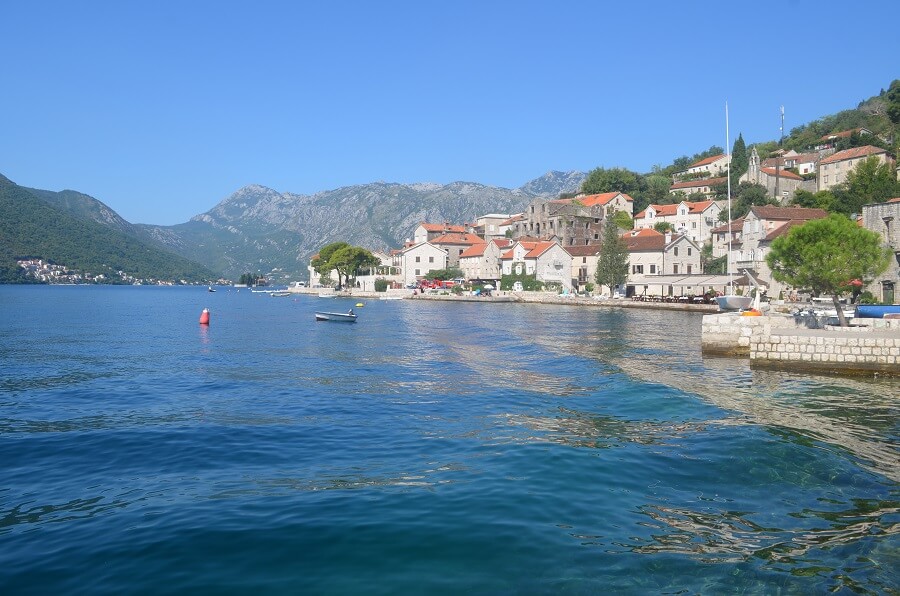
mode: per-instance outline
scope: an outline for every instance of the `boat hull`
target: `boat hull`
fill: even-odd
[[[855,316],[859,318],[883,318],[887,314],[900,314],[900,305],[856,305]]]
[[[742,310],[750,307],[753,299],[749,296],[727,295],[716,297],[717,302],[720,310],[727,311]]]
[[[315,312],[315,317],[316,321],[346,322],[351,323],[355,323],[357,319],[357,315],[348,313],[318,312]]]

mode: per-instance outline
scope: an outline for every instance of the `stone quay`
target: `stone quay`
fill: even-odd
[[[826,324],[820,327],[808,318],[774,314],[767,316],[742,316],[736,313],[721,313],[703,316],[701,340],[703,353],[730,356],[749,356],[752,366],[763,366],[795,370],[805,370],[843,374],[880,374],[900,377],[900,320],[851,318],[849,328]]]

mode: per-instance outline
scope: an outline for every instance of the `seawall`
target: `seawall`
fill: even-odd
[[[866,319],[850,319],[851,328],[827,325],[823,328],[808,328],[802,319],[785,316],[746,317],[733,314],[716,314],[703,317],[701,340],[704,353],[736,356],[749,356],[752,365],[801,370],[812,370],[851,374],[880,373],[900,377],[900,320]]]

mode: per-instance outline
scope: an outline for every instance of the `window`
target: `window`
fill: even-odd
[[[674,264],[673,267],[673,274],[678,274],[679,272],[679,268],[678,264]]]
[[[420,276],[420,269],[415,269],[414,273],[416,277]]]
[[[585,257],[582,258],[582,263],[586,263],[587,262],[587,258]]]
[[[687,265],[687,269],[686,273],[689,274],[693,273],[692,272],[692,265]]]
[[[829,181],[829,179],[828,175],[826,175],[823,177],[823,181],[826,185]]]
[[[697,227],[697,222],[695,221],[693,222],[692,223],[692,229],[696,229]]]
[[[635,274],[643,274],[643,265],[633,265],[632,268],[632,273]]]
[[[597,240],[599,239],[599,234],[597,233],[594,234],[594,239]]]
[[[429,258],[429,263],[434,263],[434,258],[435,257],[431,256]]]
[[[689,246],[687,249],[687,256],[691,256],[692,254],[692,250]]]
[[[674,256],[678,256],[679,252],[679,251],[678,247],[675,247],[674,250]]]
[[[654,274],[656,273],[656,266],[655,264],[651,264],[649,267],[649,273]]]
[[[419,263],[421,258],[420,256],[416,256],[415,258],[415,262],[418,263]]]

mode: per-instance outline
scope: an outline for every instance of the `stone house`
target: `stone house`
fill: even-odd
[[[799,153],[793,150],[789,150],[779,157],[773,157],[762,161],[760,167],[774,169],[777,165],[782,169],[788,168],[792,169],[796,169],[798,174],[802,175],[815,174],[817,171],[817,165],[822,156],[819,152]],[[755,151],[755,146],[750,152]]]
[[[542,241],[515,241],[512,246],[501,255],[501,269],[503,275],[535,275],[537,280],[544,283],[556,283],[569,290],[573,290],[571,282],[572,257],[556,240]]]
[[[443,249],[428,242],[413,244],[397,252],[394,257],[394,266],[400,269],[404,285],[414,284],[430,272],[447,268],[448,255]]]
[[[474,244],[479,244],[484,243],[484,240],[475,234],[466,232],[462,233],[453,232],[434,237],[429,243],[442,249],[447,253],[448,258],[447,263],[447,267],[458,267],[459,263],[459,257],[463,252]]]
[[[489,214],[477,217],[475,223],[471,226],[469,231],[481,237],[484,241],[489,242],[495,238],[505,238],[506,231],[512,227],[507,223],[511,216],[507,214]]]
[[[731,155],[727,154],[721,154],[703,159],[691,165],[686,171],[676,174],[676,178],[704,176],[706,178],[719,176],[726,172],[731,160]]]
[[[653,229],[657,222],[663,222],[671,224],[676,234],[687,235],[696,243],[703,244],[710,238],[712,231],[717,224],[722,207],[721,202],[708,200],[692,202],[683,201],[676,205],[650,205],[644,210],[634,216],[634,229]]]
[[[731,232],[731,241],[732,245],[736,245],[740,240],[743,226],[744,218],[739,218],[732,221],[730,228],[728,223],[723,224],[711,230],[712,248],[712,258],[720,258],[728,253],[729,228]]]
[[[715,196],[715,187],[727,183],[727,177],[718,177],[676,182],[669,188],[669,194],[674,195],[682,194],[688,196],[694,194],[702,194],[709,198]]]
[[[664,234],[648,229],[628,231],[623,236],[627,244],[630,257],[629,262],[629,281],[632,276],[673,275],[688,275],[701,273],[701,246],[687,236],[668,232]]]
[[[490,241],[472,245],[459,255],[459,266],[466,280],[497,281],[501,278],[501,269],[500,258],[503,251],[511,245],[511,241],[504,238],[497,238]]]
[[[466,225],[450,224],[449,223],[435,224],[422,222],[415,230],[413,240],[413,244],[419,244],[424,242],[428,242],[442,235],[450,233],[465,233],[468,231]]]
[[[587,245],[563,247],[572,258],[571,285],[579,291],[583,291],[587,283],[595,284],[595,278],[601,247],[598,243],[597,244]]]
[[[737,243],[733,242],[730,263],[732,274],[744,274],[769,287],[769,296],[774,296],[778,292],[785,289],[783,285],[775,281],[765,259],[770,249],[772,240],[786,233],[790,228],[814,219],[827,218],[827,212],[821,209],[795,207],[753,206],[743,220],[740,239]]]
[[[882,236],[884,243],[894,253],[888,269],[877,278],[869,282],[865,289],[871,292],[879,301],[892,304],[900,302],[900,255],[900,196],[883,203],[864,205],[862,209],[862,223],[865,228],[878,233]]]
[[[513,237],[517,239],[526,236],[546,238],[556,238],[562,246],[588,245],[599,242],[602,235],[603,221],[620,210],[631,216],[633,212],[633,199],[625,193],[612,192],[592,195],[580,195],[570,199],[544,200],[536,200],[528,206],[522,218],[514,223]]]
[[[883,148],[870,146],[857,147],[837,152],[823,159],[819,163],[817,182],[817,191],[827,190],[838,184],[845,182],[847,178],[847,174],[862,161],[871,157],[876,157],[880,163],[889,163],[893,169],[895,165],[895,158]]]

